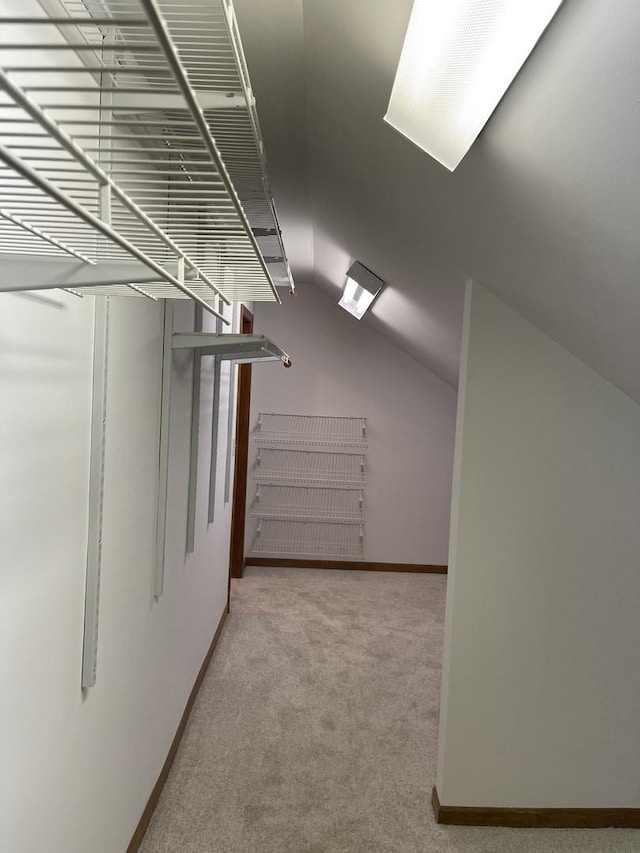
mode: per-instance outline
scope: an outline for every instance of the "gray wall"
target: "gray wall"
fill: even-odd
[[[637,678],[640,642],[640,525],[640,406],[481,287],[468,290],[456,449],[437,790],[444,805],[513,807],[639,807],[640,682]]]
[[[200,448],[200,486],[195,553],[185,560],[186,505],[191,399],[191,356],[182,353],[174,362],[165,594],[155,602],[152,581],[162,346],[162,306],[137,298],[112,298],[108,388],[102,585],[96,686],[83,692],[80,685],[87,530],[93,298],[51,293],[0,295],[0,664],[1,680],[0,849],[17,852],[118,853],[125,851],[166,756],[197,673],[226,604],[230,511],[224,506],[219,482],[217,523],[206,529],[208,442],[211,426],[211,359],[204,359]],[[219,470],[223,477],[228,373],[222,391]],[[193,329],[193,309],[188,303],[176,305],[177,329]]]
[[[288,370],[269,365],[253,368],[251,425],[254,429],[259,411],[326,415],[367,416],[370,438],[367,467],[365,558],[375,561],[446,564],[447,557],[456,396],[456,391],[361,321],[354,319],[315,286],[301,286],[295,299],[286,296],[282,307],[256,303],[255,331],[269,336],[292,356],[293,367]],[[246,548],[249,553],[255,527],[249,518]],[[248,492],[249,507],[255,494],[250,477]]]

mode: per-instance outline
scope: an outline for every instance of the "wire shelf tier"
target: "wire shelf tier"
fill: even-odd
[[[352,559],[356,560],[363,559],[364,528],[360,525],[320,523],[298,521],[260,520],[254,540],[252,552],[254,556],[267,557],[283,557]]]
[[[256,482],[264,483],[303,484],[310,486],[329,486],[335,488],[346,488],[366,485],[364,454],[298,450],[259,447],[253,476]]]
[[[359,489],[310,488],[301,486],[281,486],[264,484],[257,486],[255,499],[251,511],[251,516],[256,519],[297,520],[327,522],[341,524],[364,524],[363,491]]]
[[[15,262],[41,256],[78,261],[78,292],[195,299],[207,307],[218,300],[279,300],[275,283],[293,286],[266,172],[264,148],[231,0],[39,0],[46,14],[0,18],[0,251]],[[144,275],[123,280],[116,263],[135,259]],[[39,283],[28,281],[21,289],[36,289]],[[89,282],[86,267],[96,267]]]
[[[255,437],[256,445],[306,445],[352,447],[368,447],[366,418],[350,417],[335,417],[270,413],[259,413]]]

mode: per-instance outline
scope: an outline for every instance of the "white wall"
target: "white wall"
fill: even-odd
[[[514,807],[640,807],[639,651],[640,647],[640,524],[640,406],[483,289],[475,285],[467,294],[453,505],[438,779],[442,804]]]
[[[0,295],[0,659],[2,694],[0,705],[0,850],[15,853],[124,853],[164,761],[195,678],[226,605],[230,512],[222,503],[228,388],[228,367],[221,395],[217,518],[207,531],[206,519],[211,419],[211,359],[204,359],[199,462],[201,470],[195,553],[185,561],[186,505],[191,397],[191,357],[186,353],[174,358],[167,552],[164,596],[153,599],[152,580],[162,340],[162,306],[137,298],[111,299],[103,553],[97,684],[83,693],[80,686],[86,549],[93,298],[79,299],[57,291]],[[189,303],[176,304],[176,328],[193,329],[193,308]]]
[[[326,415],[367,416],[370,439],[367,465],[365,559],[375,561],[446,564],[456,403],[456,391],[368,326],[366,321],[356,321],[323,293],[310,285],[300,288],[296,299],[286,296],[282,307],[256,303],[254,330],[270,337],[292,357],[293,368],[286,370],[271,365],[253,369],[251,425],[254,429],[259,411]],[[255,525],[249,517],[245,550],[249,553]],[[248,492],[249,507],[255,492],[250,477]]]

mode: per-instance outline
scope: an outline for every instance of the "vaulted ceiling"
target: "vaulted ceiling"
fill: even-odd
[[[635,0],[566,0],[478,140],[454,173],[450,173],[383,122],[413,0],[234,0],[256,97],[287,249],[303,300],[305,286],[320,286],[338,298],[349,264],[356,258],[389,283],[367,321],[451,384],[457,382],[463,289],[469,277],[481,282],[588,364],[640,402],[640,4]]]

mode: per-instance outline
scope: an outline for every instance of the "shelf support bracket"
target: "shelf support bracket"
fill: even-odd
[[[154,595],[157,599],[163,594],[164,582],[165,547],[168,481],[170,426],[171,392],[172,354],[171,340],[173,331],[174,305],[172,300],[165,300],[164,309],[162,376],[160,412],[159,456],[156,513],[156,526],[154,568]]]
[[[235,456],[235,437],[234,433],[237,383],[237,370],[233,361],[229,363],[229,388],[227,422],[227,438],[225,468],[224,501],[225,505],[229,503],[230,499],[232,466]],[[237,329],[240,324],[240,310],[237,302],[233,307],[232,312],[232,329]]]
[[[85,688],[95,686],[96,679],[102,539],[107,392],[109,319],[109,297],[100,297],[95,300],[94,319],[94,340],[89,481],[87,552],[81,686]]]
[[[189,474],[188,487],[187,517],[186,556],[193,553],[195,546],[195,535],[197,500],[197,484],[200,414],[201,378],[201,353],[194,349],[193,359],[191,425]],[[201,307],[195,306],[194,330],[197,334],[202,331],[203,317]]]
[[[217,355],[214,359],[214,384],[211,437],[211,452],[210,461],[209,484],[208,521],[209,524],[213,523],[215,514],[215,506],[218,448],[219,420],[221,373],[221,360]]]

